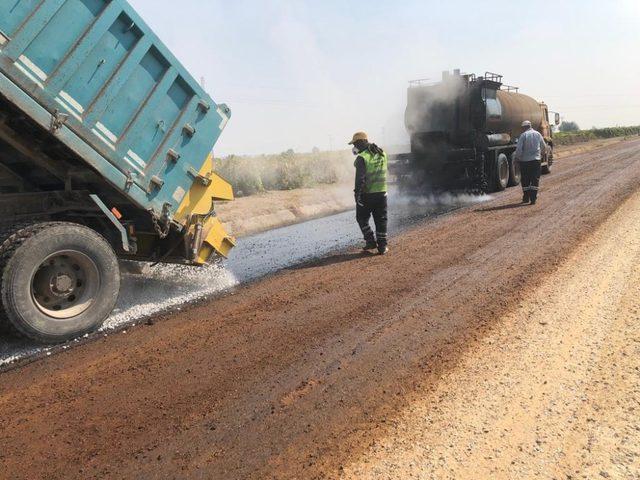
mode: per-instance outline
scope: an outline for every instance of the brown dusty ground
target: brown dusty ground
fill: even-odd
[[[544,181],[540,205],[518,207],[519,192],[512,190],[490,202],[437,219],[393,239],[391,255],[365,258],[354,251],[294,269],[240,289],[212,303],[191,308],[155,323],[63,353],[0,375],[0,476],[7,478],[180,478],[225,479],[248,478],[638,478],[638,345],[638,277],[640,206],[640,139],[564,159]]]
[[[501,325],[467,351],[457,366],[443,377],[429,396],[417,398],[395,419],[389,432],[347,468],[344,478],[362,479],[393,478],[425,478],[427,473],[439,479],[476,478],[506,479],[521,478],[614,478],[625,479],[640,478],[640,420],[637,410],[640,405],[640,193],[637,192],[563,263],[501,320]]]
[[[572,155],[587,153],[597,149],[603,148],[613,147],[617,144],[622,142],[635,140],[638,136],[631,136],[627,137],[618,137],[607,139],[600,139],[568,145],[563,145],[555,147],[555,158],[559,160],[568,156],[574,156]]]
[[[300,222],[345,211],[354,207],[352,183],[329,185],[286,191],[272,191],[246,197],[242,197],[230,202],[217,204],[216,209],[230,234],[241,237]],[[597,149],[607,148],[627,139],[621,138],[604,139],[571,145],[557,147],[555,153],[558,160],[572,155],[581,154]]]

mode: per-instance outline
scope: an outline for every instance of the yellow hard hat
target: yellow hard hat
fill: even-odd
[[[349,142],[349,145],[353,145],[356,142],[360,140],[363,140],[368,141],[368,137],[366,133],[361,131],[356,133],[355,133],[351,142]]]

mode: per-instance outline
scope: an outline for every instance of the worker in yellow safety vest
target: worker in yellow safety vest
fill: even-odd
[[[387,234],[387,170],[388,158],[386,153],[379,147],[373,143],[369,143],[368,137],[365,132],[357,132],[349,144],[353,146],[353,153],[356,157],[354,165],[356,170],[354,191],[356,204],[356,217],[366,243],[364,247],[364,251],[376,250],[381,255],[388,253]],[[375,234],[371,228],[370,221],[372,215],[375,226]]]

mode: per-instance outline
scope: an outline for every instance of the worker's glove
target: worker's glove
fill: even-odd
[[[364,205],[362,201],[361,194],[359,193],[355,193],[355,201],[357,205],[363,207]]]

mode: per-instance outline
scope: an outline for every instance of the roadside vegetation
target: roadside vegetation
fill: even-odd
[[[564,120],[566,121],[563,121],[559,128],[560,133],[561,132],[575,132],[580,131],[580,127],[579,126],[576,122],[570,121]]]
[[[321,151],[316,149],[308,153],[297,153],[290,149],[279,154],[251,156],[232,155],[214,160],[216,171],[232,184],[237,197],[241,197],[269,191],[298,189],[324,185],[349,182],[353,177],[353,157],[350,151]],[[602,139],[640,135],[640,126],[599,128],[580,130],[576,122],[565,122],[564,128],[554,134],[554,145],[569,145]]]
[[[632,126],[628,127],[612,127],[586,130],[566,131],[561,131],[554,134],[554,145],[569,145],[577,143],[587,142],[592,140],[603,139],[618,137],[624,137],[640,135],[640,126]]]
[[[353,174],[353,157],[349,151],[322,152],[315,148],[311,153],[296,153],[292,149],[276,155],[244,156],[231,155],[214,161],[216,171],[233,185],[236,196],[246,196],[273,190],[290,190],[311,187],[324,184],[333,184],[348,181]]]

